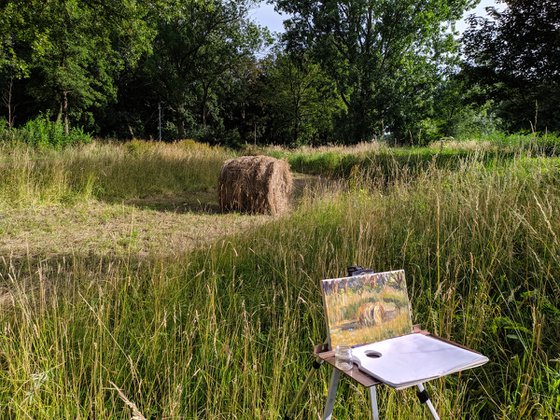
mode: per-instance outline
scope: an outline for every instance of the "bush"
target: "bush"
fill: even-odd
[[[124,144],[126,149],[131,155],[137,156],[141,156],[145,154],[154,148],[155,143],[136,139],[134,139]]]
[[[462,139],[485,138],[494,134],[500,132],[503,124],[502,120],[496,115],[492,108],[493,102],[488,102],[478,108],[466,107],[457,113],[455,117],[451,119],[446,130],[447,135],[457,138]]]
[[[64,131],[64,124],[60,121],[51,121],[48,115],[41,115],[36,118],[27,122],[23,127],[10,130],[0,124],[1,137],[3,140],[7,139],[11,139],[22,142],[34,147],[59,149],[67,146],[90,143],[92,139],[90,135],[84,132],[82,128],[78,127],[71,128],[67,136]],[[11,131],[11,136],[7,134]]]

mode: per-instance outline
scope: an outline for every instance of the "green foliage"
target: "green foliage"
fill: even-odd
[[[381,2],[368,0],[322,2],[318,1],[279,0],[279,8],[293,16],[288,22],[286,38],[289,51],[309,51],[322,68],[336,83],[338,94],[347,107],[347,115],[339,121],[340,129],[339,138],[349,142],[368,141],[389,131],[400,141],[407,142],[418,132],[417,122],[430,115],[433,104],[433,95],[447,65],[452,63],[456,57],[456,45],[451,34],[446,29],[446,23],[458,19],[471,2],[467,0],[441,1],[426,1],[406,0]]]
[[[151,18],[155,22],[158,32],[154,42],[154,54],[148,58],[143,65],[140,81],[151,89],[158,100],[163,102],[166,118],[173,126],[174,130],[169,130],[170,139],[184,138],[189,135],[200,140],[216,142],[221,141],[221,135],[231,136],[229,144],[234,143],[235,135],[224,128],[224,121],[230,114],[242,111],[246,104],[245,77],[251,78],[254,54],[267,40],[267,31],[251,22],[248,17],[249,1],[183,1],[173,0],[160,10],[156,10]],[[242,103],[226,104],[229,98]]]
[[[271,62],[265,69],[267,77],[264,82],[266,86],[263,93],[263,101],[269,110],[270,126],[267,132],[266,139],[277,144],[284,143],[293,146],[308,144],[320,144],[334,140],[335,129],[334,125],[338,115],[344,112],[345,106],[337,94],[334,82],[320,69],[319,65],[310,61],[308,57],[297,58],[282,54],[270,58]]]
[[[132,68],[143,53],[150,51],[151,43],[154,33],[145,20],[146,8],[142,3],[119,0],[110,2],[81,2],[74,0],[66,0],[53,2],[10,0],[0,5],[0,15],[5,16],[10,24],[10,36],[2,41],[8,46],[8,55],[13,68],[16,64],[22,71],[11,76],[17,78],[31,75],[28,91],[36,101],[45,104],[57,103],[60,117],[64,122],[68,134],[70,116],[89,108],[99,107],[114,99],[116,94],[114,79],[125,67]],[[3,18],[0,25],[5,23]]]
[[[502,13],[490,8],[487,18],[473,17],[462,39],[465,61],[461,63],[454,23],[475,0],[353,0],[349,1],[277,0],[277,10],[287,12],[286,30],[270,51],[273,39],[268,30],[255,23],[251,9],[258,4],[251,0],[159,0],[150,2],[135,0],[81,1],[6,0],[0,3],[0,117],[6,117],[8,128],[18,127],[52,109],[68,134],[72,124],[111,138],[140,138],[173,140],[191,137],[204,142],[238,147],[244,143],[298,146],[391,139],[391,144],[424,146],[442,137],[471,138],[500,135],[496,132],[552,132],[560,130],[558,107],[560,100],[558,21],[554,0],[511,1]]]
[[[30,70],[30,60],[29,51],[22,47],[22,41],[28,42],[32,30],[25,22],[25,17],[26,5],[21,1],[4,2],[0,7],[0,33],[2,33],[2,37],[0,37],[0,73],[6,73],[2,75],[14,78],[28,77]]]
[[[469,61],[465,67],[465,74],[470,80],[470,84],[484,86],[488,92],[479,100],[484,101],[491,99],[495,101],[495,108],[509,130],[556,131],[560,130],[560,119],[557,111],[560,104],[560,40],[558,36],[560,21],[557,2],[553,0],[504,0],[506,6],[503,12],[489,7],[486,17],[472,16],[470,20],[471,27],[463,35],[464,50]]]
[[[92,140],[91,136],[79,127],[72,127],[66,135],[64,124],[59,120],[52,121],[48,115],[42,115],[32,120],[29,120],[25,125],[20,128],[10,130],[0,125],[0,131],[5,133],[0,135],[3,139],[10,138],[12,141],[25,143],[30,146],[41,148],[52,148],[59,149],[64,147],[90,143]]]
[[[492,108],[493,103],[490,101],[478,108],[470,107],[465,107],[460,110],[449,123],[448,135],[459,138],[484,138],[495,134],[499,132],[499,128],[501,124],[501,119],[495,115],[495,111]]]

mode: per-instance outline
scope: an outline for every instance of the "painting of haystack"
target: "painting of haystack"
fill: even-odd
[[[326,280],[322,280],[322,290],[326,310],[328,331],[331,348],[341,345],[356,345],[369,343],[393,337],[410,333],[412,328],[409,299],[407,294],[404,270],[394,271]]]

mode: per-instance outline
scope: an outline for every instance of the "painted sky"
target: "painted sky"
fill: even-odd
[[[254,21],[264,26],[268,27],[271,32],[283,32],[283,21],[286,17],[286,15],[282,15],[274,11],[274,5],[265,3],[261,3],[259,7],[250,12]],[[485,15],[485,8],[491,6],[496,6],[495,0],[482,0],[480,4],[475,8],[465,12],[464,16],[463,20],[457,23],[457,29],[461,32],[466,29],[467,25],[464,21],[464,18],[472,14],[481,15],[481,16]],[[503,5],[497,5],[501,8],[503,8]]]

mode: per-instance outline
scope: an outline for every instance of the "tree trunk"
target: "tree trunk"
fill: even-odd
[[[177,120],[176,124],[177,128],[177,132],[178,138],[183,139],[185,138],[186,134],[184,119],[182,117],[178,117]]]
[[[13,77],[11,77],[8,86],[8,90],[6,98],[6,103],[8,110],[8,128],[13,128],[14,118],[13,114],[12,99],[13,81]]]
[[[69,126],[68,105],[68,91],[64,91],[63,94],[63,103],[62,107],[64,122],[64,129],[65,135],[69,136]]]
[[[207,106],[206,106],[208,95],[209,85],[207,84],[203,84],[203,88],[202,109],[201,108],[202,115],[202,122],[203,128],[206,128],[207,124],[207,117],[206,119],[207,113]]]

